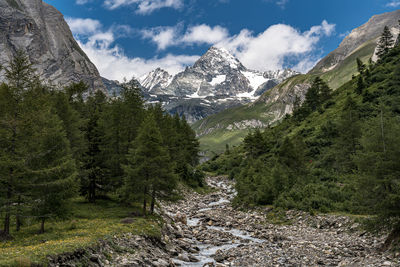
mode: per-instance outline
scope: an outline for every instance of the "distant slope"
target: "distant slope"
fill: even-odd
[[[336,89],[345,83],[351,80],[352,76],[357,73],[356,58],[360,58],[363,62],[367,62],[374,54],[377,41],[385,25],[388,25],[395,36],[399,33],[398,24],[398,20],[400,17],[400,10],[375,16],[374,16],[365,24],[355,29],[345,38],[337,49],[333,51],[324,58],[307,74],[293,76],[282,83],[264,93],[256,102],[224,111],[197,122],[192,126],[200,138],[201,148],[210,155],[211,152],[220,153],[224,151],[226,144],[233,146],[239,144],[248,131],[254,128],[262,128],[275,123],[283,118],[286,114],[290,114],[293,109],[293,104],[297,96],[303,102],[305,94],[311,85],[313,79],[318,76],[324,79],[332,89]],[[242,125],[242,127],[233,127],[236,125]]]

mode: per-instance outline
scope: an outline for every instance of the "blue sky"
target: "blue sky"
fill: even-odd
[[[311,68],[318,60],[336,48],[350,31],[366,22],[371,16],[400,8],[400,0],[43,0],[59,9],[65,17],[75,37],[83,49],[98,68],[102,76],[109,79],[120,80],[124,78],[139,77],[157,67],[164,68],[173,74],[192,64],[213,45],[226,48],[240,60],[246,67],[262,71],[289,67],[304,72]]]

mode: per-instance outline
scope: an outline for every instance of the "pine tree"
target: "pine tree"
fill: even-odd
[[[365,87],[364,81],[362,76],[360,74],[357,80],[356,91],[356,93],[360,95],[362,94]]]
[[[81,193],[86,196],[89,201],[90,202],[94,203],[96,199],[98,189],[102,189],[104,193],[110,186],[109,181],[106,180],[105,161],[104,155],[100,148],[104,138],[104,129],[99,124],[100,117],[102,116],[103,109],[106,103],[106,96],[101,91],[97,91],[94,96],[89,97],[86,102],[86,112],[88,117],[84,131],[86,143],[87,146],[83,156],[83,173],[81,177]]]
[[[331,90],[327,84],[319,77],[316,77],[313,82],[312,85],[307,92],[305,101],[303,105],[305,108],[309,108],[311,111],[315,111],[318,108],[326,101],[331,98]]]
[[[346,100],[342,113],[338,122],[338,136],[333,147],[336,154],[336,160],[337,168],[342,172],[349,173],[355,169],[355,165],[352,157],[354,156],[356,152],[359,145],[359,138],[361,137],[361,133],[359,117],[358,107],[355,101],[349,96]]]
[[[3,200],[4,204],[5,212],[3,234],[6,239],[10,236],[10,221],[12,210],[12,203],[17,201],[19,207],[22,196],[21,186],[25,179],[22,179],[25,169],[24,160],[28,153],[25,146],[29,136],[27,117],[29,106],[24,104],[24,99],[27,92],[38,80],[34,73],[35,71],[32,67],[27,56],[22,50],[18,50],[14,58],[11,59],[6,67],[4,67],[6,84],[0,85],[0,121],[1,125],[0,130],[0,168],[1,172],[0,179],[1,188],[5,191],[0,195],[5,196]],[[19,216],[17,213],[17,230],[20,224]]]
[[[400,154],[400,134],[399,136],[400,128],[399,117],[383,109],[380,114],[370,120],[365,126],[361,140],[361,148],[358,152],[355,158],[358,168],[359,179],[357,189],[359,193],[358,198],[363,207],[366,207],[366,212],[371,212],[378,215],[377,225],[381,226],[392,226],[393,232],[389,237],[386,245],[390,245],[390,237],[399,238],[400,228],[400,160],[399,162]]]
[[[30,157],[25,160],[26,174],[29,178],[31,185],[33,213],[41,222],[40,233],[44,233],[46,219],[51,218],[64,217],[68,212],[68,199],[75,195],[76,189],[76,184],[77,170],[66,134],[64,130],[62,121],[58,118],[49,102],[49,98],[44,95],[43,88],[39,87],[32,91],[27,99],[31,108],[31,120],[34,121],[30,138],[31,142],[26,144]]]
[[[394,43],[393,36],[390,31],[388,26],[385,26],[381,36],[378,43],[377,49],[377,53],[376,53],[379,59],[380,59],[389,52],[389,51],[392,47]]]
[[[176,177],[173,172],[173,164],[171,164],[169,155],[167,149],[163,144],[161,134],[157,126],[153,115],[151,113],[145,120],[141,126],[138,135],[134,141],[128,155],[128,164],[123,166],[125,177],[125,195],[127,200],[134,198],[136,194],[140,194],[143,205],[143,214],[146,216],[148,199],[151,199],[150,210],[153,214],[156,199],[169,196],[172,193],[176,183]]]
[[[357,69],[360,74],[363,74],[366,69],[366,67],[364,63],[359,59],[361,58],[357,58],[356,60],[357,64]]]
[[[100,146],[100,148],[106,160],[105,165],[108,170],[107,179],[112,183],[114,188],[122,187],[124,173],[121,167],[122,165],[127,163],[126,155],[131,147],[132,141],[136,138],[138,129],[142,122],[145,113],[143,99],[142,100],[140,89],[131,85],[124,85],[121,96],[120,98],[113,99],[110,103],[105,106],[98,124],[104,129],[104,136]]]

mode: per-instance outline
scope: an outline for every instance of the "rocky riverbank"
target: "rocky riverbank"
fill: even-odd
[[[160,238],[151,238],[129,235],[117,238],[111,242],[102,242],[97,249],[90,252],[86,258],[89,266],[400,266],[400,253],[378,252],[385,239],[385,236],[378,237],[359,230],[359,224],[345,216],[323,215],[313,216],[307,213],[295,211],[289,211],[280,215],[278,224],[271,222],[277,217],[273,210],[266,208],[249,211],[241,211],[233,208],[230,203],[235,194],[233,182],[223,177],[209,177],[206,182],[214,189],[210,194],[203,195],[187,191],[184,199],[175,203],[163,203],[161,207],[165,222]],[[53,266],[76,266],[72,265],[54,264]]]
[[[312,216],[307,213],[295,211],[289,211],[284,214],[282,220],[283,224],[272,224],[270,218],[271,209],[259,209],[255,211],[246,212],[233,209],[230,202],[234,196],[233,183],[222,177],[208,178],[208,184],[217,190],[213,193],[206,195],[188,194],[184,200],[164,207],[170,214],[185,214],[187,218],[187,225],[181,222],[176,223],[176,227],[182,228],[183,235],[179,239],[190,245],[190,250],[173,259],[174,263],[186,266],[203,266],[204,264],[222,266],[366,266],[400,266],[399,259],[400,254],[386,253],[380,253],[379,249],[385,240],[385,236],[379,237],[358,230],[360,225],[346,216],[335,216],[331,215],[319,216]],[[187,258],[195,258],[200,261],[188,263]]]

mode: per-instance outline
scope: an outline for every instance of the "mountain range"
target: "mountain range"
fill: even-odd
[[[299,73],[290,69],[286,70],[269,71],[264,73],[246,68],[240,61],[223,48],[211,47],[208,51],[195,62],[193,66],[188,67],[183,71],[173,76],[166,71],[159,68],[140,78],[139,81],[144,88],[146,99],[148,103],[162,103],[165,109],[170,112],[185,116],[187,120],[191,123],[228,108],[255,101],[261,94],[288,78]]]

